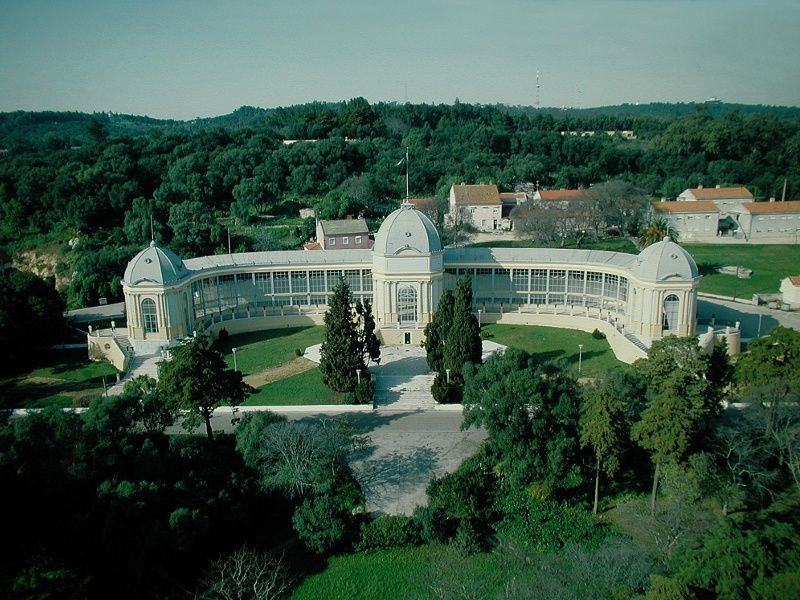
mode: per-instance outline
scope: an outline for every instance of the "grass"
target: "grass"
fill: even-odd
[[[484,326],[483,330],[489,333],[492,341],[529,352],[540,360],[565,359],[577,373],[579,358],[581,353],[581,377],[598,377],[610,369],[625,365],[617,360],[607,341],[603,339],[595,339],[591,334],[581,331],[539,326],[490,324]],[[583,351],[579,352],[578,344],[583,344]]]
[[[780,281],[787,276],[800,274],[800,245],[714,245],[687,244],[682,246],[694,257],[703,276],[699,289],[704,292],[749,299],[756,293],[775,293],[779,291]],[[728,265],[736,265],[752,269],[753,273],[751,279],[739,279],[734,276],[718,273],[715,269]]]
[[[105,375],[108,385],[113,384],[116,371],[110,363],[89,361],[85,350],[45,351],[38,360],[13,376],[0,382],[0,406],[7,408],[30,408],[86,406],[104,392],[102,382]]]
[[[238,369],[245,375],[249,375],[282,365],[296,359],[295,348],[303,350],[308,347],[322,342],[324,334],[324,327],[316,326],[268,330],[232,335],[225,341],[216,343],[215,348],[222,352],[229,367],[233,368],[233,361],[232,346],[237,348],[236,360]]]
[[[312,405],[337,404],[343,404],[343,394],[331,391],[323,384],[321,372],[318,367],[263,386],[243,404],[250,406]]]
[[[495,573],[496,559],[490,554],[478,554],[464,558],[451,548],[434,546],[374,551],[330,557],[324,571],[305,578],[292,596],[293,600],[301,600],[323,598],[330,600],[344,600],[412,598],[419,599],[440,597],[431,587],[442,587],[448,591],[455,592],[460,580],[470,582],[472,587],[477,582],[482,582],[481,590],[469,588],[477,594],[485,593],[491,598],[502,590],[502,583]]]

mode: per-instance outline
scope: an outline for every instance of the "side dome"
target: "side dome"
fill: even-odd
[[[182,260],[173,252],[166,248],[160,248],[152,241],[149,246],[140,252],[128,263],[124,275],[124,282],[129,285],[135,285],[140,283],[169,284],[176,282],[189,273]]]
[[[676,278],[684,280],[693,280],[699,276],[699,271],[696,263],[692,256],[683,248],[669,239],[665,239],[646,248],[639,254],[631,270],[639,279],[658,282]]]
[[[386,256],[396,255],[405,250],[409,250],[421,254],[429,254],[442,251],[442,245],[440,237],[432,221],[423,213],[417,210],[409,203],[403,203],[400,208],[394,211],[384,220],[375,236],[374,253]]]

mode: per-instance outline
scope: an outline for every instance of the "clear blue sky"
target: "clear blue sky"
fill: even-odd
[[[342,100],[362,95],[370,101],[404,101],[419,102],[472,102],[534,105],[536,98],[536,72],[541,70],[541,106],[592,106],[630,102],[706,100],[711,95],[730,102],[800,105],[800,0],[273,0],[185,1],[163,0],[1,0],[0,5],[0,109],[107,111],[186,119],[227,113],[244,104],[269,107],[319,100]]]

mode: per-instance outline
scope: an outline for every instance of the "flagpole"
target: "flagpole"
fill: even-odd
[[[406,197],[407,201],[410,197],[409,192],[409,149],[407,146],[406,153]]]

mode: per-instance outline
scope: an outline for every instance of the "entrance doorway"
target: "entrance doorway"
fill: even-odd
[[[678,327],[679,313],[679,306],[680,304],[678,296],[674,294],[670,294],[665,298],[663,306],[663,331],[677,331]]]
[[[405,332],[404,335],[404,344],[409,346],[412,342],[412,336],[411,332]]]

